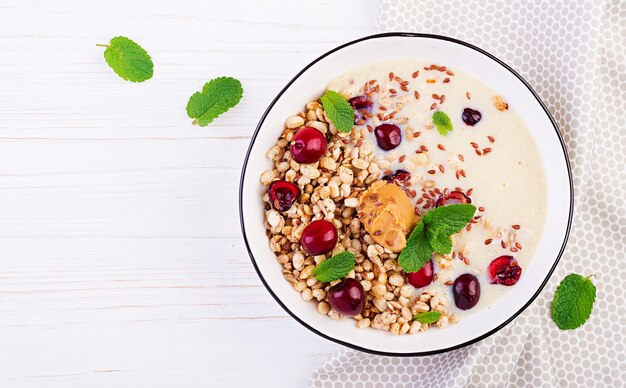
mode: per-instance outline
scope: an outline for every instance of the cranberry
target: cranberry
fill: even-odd
[[[351,278],[347,278],[329,289],[328,296],[329,301],[332,307],[339,312],[347,316],[354,316],[360,314],[364,307],[366,301],[364,289],[360,282]]]
[[[294,135],[293,140],[290,146],[290,152],[294,160],[299,163],[316,163],[324,154],[327,147],[327,143],[323,134],[317,129],[310,127],[303,127]]]
[[[380,124],[374,131],[377,143],[380,148],[384,150],[391,150],[395,148],[400,144],[402,139],[401,132],[400,128],[396,125],[392,124]]]
[[[467,273],[462,275],[461,275],[454,281],[453,288],[453,294],[456,306],[460,309],[465,310],[470,309],[476,305],[480,297],[480,284],[475,275]]]
[[[304,229],[301,236],[300,241],[304,249],[308,254],[313,256],[325,254],[333,250],[336,245],[338,238],[338,234],[336,228],[331,222],[324,220],[317,220],[308,224]]]
[[[462,115],[462,119],[465,124],[469,126],[473,126],[476,124],[481,120],[482,116],[480,112],[476,110],[469,108],[465,108],[463,111]]]
[[[470,198],[461,191],[451,191],[449,194],[445,195],[442,194],[436,201],[436,207],[454,204],[466,204],[472,202]]]
[[[273,208],[281,212],[288,211],[300,195],[300,189],[292,183],[282,180],[277,180],[269,184],[268,191],[270,202]]]
[[[408,276],[408,282],[415,287],[418,288],[424,287],[428,285],[432,282],[434,274],[434,269],[432,260],[429,260],[419,271],[415,272],[408,273],[407,278]]]
[[[522,269],[517,262],[512,256],[504,255],[493,260],[489,265],[488,270],[489,278],[493,284],[499,284],[509,286],[516,284],[520,277],[522,272]]]
[[[362,96],[357,96],[352,98],[348,101],[355,111],[359,111],[364,110],[369,112],[371,109],[373,104],[372,103],[366,96],[360,95]]]
[[[391,174],[383,176],[381,179],[390,182],[396,182],[396,181],[401,183],[409,181],[411,179],[411,175],[409,172],[400,169]]]

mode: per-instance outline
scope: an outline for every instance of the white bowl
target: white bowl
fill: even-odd
[[[570,169],[566,151],[555,121],[532,88],[515,72],[503,62],[481,49],[461,41],[441,36],[407,33],[390,33],[370,36],[348,43],[326,53],[307,66],[293,78],[271,103],[259,122],[251,142],[243,167],[240,189],[240,215],[243,234],[253,265],[269,292],[290,315],[307,328],[323,337],[352,348],[376,354],[399,356],[427,355],[451,350],[476,342],[498,331],[524,310],[537,296],[552,273],[563,251],[569,232],[572,218],[573,194]],[[264,155],[274,143],[282,130],[286,118],[301,110],[304,104],[319,97],[330,80],[353,68],[368,64],[405,58],[445,64],[475,77],[495,90],[506,90],[507,99],[523,119],[530,130],[543,160],[547,181],[547,206],[546,225],[534,258],[517,285],[488,309],[481,310],[442,330],[431,330],[415,335],[395,336],[385,331],[356,328],[353,319],[335,321],[318,313],[315,304],[303,301],[300,296],[282,276],[281,267],[270,249],[263,224],[264,212],[261,198],[265,190],[259,181],[260,174],[272,165]]]

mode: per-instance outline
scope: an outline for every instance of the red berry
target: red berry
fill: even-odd
[[[489,278],[493,284],[499,284],[509,286],[516,284],[520,277],[522,272],[522,269],[517,262],[512,256],[504,255],[495,259],[489,264],[488,269]]]
[[[290,151],[291,155],[296,162],[305,164],[317,162],[324,154],[326,152],[327,144],[325,137],[319,130],[311,127],[303,127],[297,131],[290,146]]]
[[[329,301],[332,307],[339,312],[347,316],[354,316],[360,314],[364,307],[366,299],[364,290],[360,282],[351,278],[347,278],[329,289],[328,296]]]
[[[408,182],[411,178],[411,174],[408,172],[404,170],[397,170],[392,174],[386,175],[381,178],[383,180],[390,182],[396,183],[402,186],[404,182]]]
[[[478,303],[480,296],[480,284],[476,276],[468,273],[459,276],[453,283],[453,294],[456,306],[462,310],[467,310],[472,308]]]
[[[400,128],[396,125],[392,124],[382,124],[375,128],[374,132],[377,143],[380,148],[384,150],[391,150],[395,148],[400,145],[402,139],[401,132]]]
[[[448,195],[444,196],[443,194],[437,199],[436,203],[436,207],[454,204],[466,204],[472,202],[470,198],[460,191],[451,191]]]
[[[434,274],[434,269],[432,260],[429,260],[420,270],[416,272],[412,272],[407,274],[408,282],[416,288],[424,287],[428,285],[432,282]]]
[[[361,96],[357,96],[352,98],[348,101],[353,108],[358,111],[363,110],[365,110],[369,112],[372,107],[373,104],[371,100],[369,100],[366,96],[362,95]]]
[[[308,224],[303,230],[300,241],[302,246],[307,253],[313,256],[325,254],[331,251],[335,248],[338,238],[338,234],[336,228],[331,222],[324,220],[317,220]]]
[[[289,210],[300,194],[300,189],[294,184],[284,180],[279,180],[271,182],[267,190],[272,207],[278,211],[283,212]]]
[[[481,120],[482,116],[480,112],[476,110],[469,108],[465,108],[463,111],[462,115],[462,119],[466,125],[470,126],[474,126],[476,124]]]

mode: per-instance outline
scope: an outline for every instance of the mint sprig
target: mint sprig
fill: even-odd
[[[439,319],[441,315],[441,312],[435,311],[426,311],[428,312],[419,313],[414,316],[414,320],[419,322],[423,324],[431,324],[436,323]]]
[[[355,257],[353,253],[346,251],[344,251],[333,256],[320,263],[313,271],[312,274],[317,280],[323,283],[341,279],[351,272],[355,266]]]
[[[149,54],[139,45],[130,39],[122,36],[118,36],[110,40],[109,44],[97,44],[97,46],[106,47],[104,54],[105,60],[118,76],[125,80],[133,82],[142,82],[153,77],[153,63]]]
[[[444,111],[438,111],[433,114],[432,119],[433,122],[436,126],[440,134],[446,136],[448,132],[453,130],[452,124],[450,118]]]
[[[596,296],[596,288],[589,277],[583,277],[577,274],[570,274],[563,279],[557,288],[553,299],[551,313],[553,320],[561,330],[573,330],[583,325],[591,315]]]
[[[197,92],[192,95],[189,100],[186,109],[188,116],[194,120],[192,123],[203,127],[209,124],[216,118],[238,104],[242,97],[243,93],[243,89],[240,81],[231,77],[218,77],[206,83],[201,92]]]
[[[408,239],[405,247],[400,254],[398,260],[405,272],[418,272],[426,263],[434,252],[441,254],[449,254],[452,249],[452,243],[451,236],[461,230],[470,222],[474,215],[476,210],[476,206],[469,204],[455,204],[436,208],[428,212],[418,223],[411,233]]]
[[[349,103],[344,96],[332,90],[327,90],[325,94],[320,99],[326,114],[330,120],[339,132],[350,132],[354,123],[354,112],[353,108]]]

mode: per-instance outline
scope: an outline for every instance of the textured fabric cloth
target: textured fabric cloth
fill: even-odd
[[[382,0],[379,31],[411,31],[433,33],[455,37],[485,49],[511,65],[534,87],[557,121],[567,145],[573,170],[575,197],[574,221],[568,245],[554,274],[537,300],[507,327],[479,343],[451,352],[430,357],[412,358],[383,357],[342,349],[322,364],[312,375],[312,387],[446,387],[474,386],[555,387],[622,387],[626,378],[626,310],[623,301],[624,258],[626,235],[626,0],[534,0],[491,1],[487,0]],[[557,285],[568,273],[593,274],[598,295],[591,318],[583,327],[573,331],[560,331],[550,319],[551,300]]]

